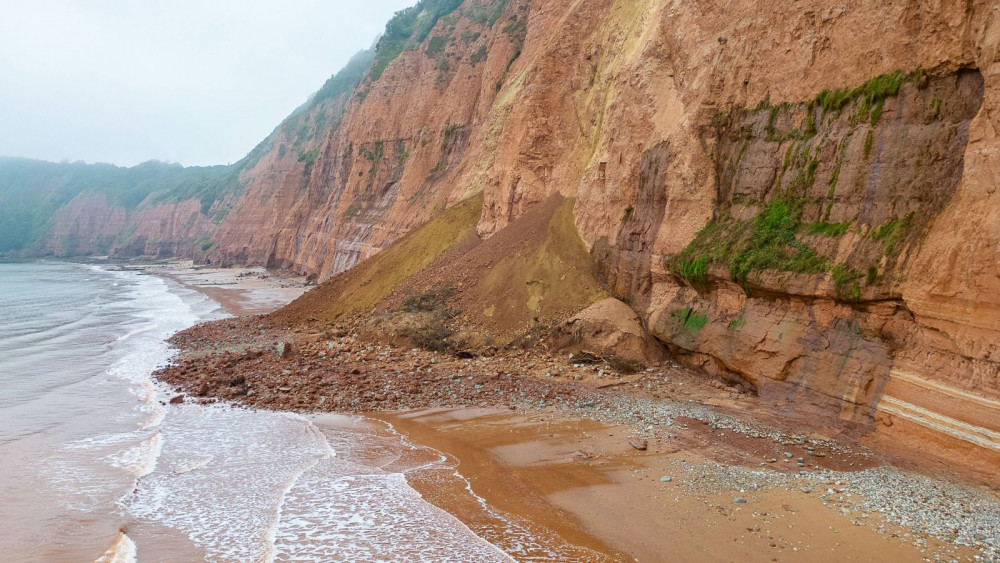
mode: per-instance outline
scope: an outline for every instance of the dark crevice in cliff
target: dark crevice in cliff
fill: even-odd
[[[638,182],[635,202],[626,208],[621,218],[617,236],[612,242],[603,237],[593,246],[592,253],[599,267],[603,283],[617,296],[640,311],[648,304],[652,287],[651,269],[653,257],[652,249],[666,214],[666,192],[663,188],[673,158],[669,143],[663,142],[643,153],[640,162]]]

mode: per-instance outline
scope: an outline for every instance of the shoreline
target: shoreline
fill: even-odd
[[[235,317],[265,314],[278,309],[297,298],[307,290],[306,277],[275,273],[262,268],[215,268],[207,266],[196,266],[188,261],[163,264],[140,265],[127,268],[171,280],[188,289],[201,293],[219,304],[223,311]]]

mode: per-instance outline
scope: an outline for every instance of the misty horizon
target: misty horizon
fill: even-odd
[[[285,118],[304,103],[357,52],[370,47],[395,12],[413,4],[415,0],[377,0],[361,8],[312,0],[300,0],[291,5],[262,1],[249,3],[223,2],[204,5],[192,1],[135,5],[114,1],[84,3],[65,0],[35,6],[3,1],[5,17],[0,23],[0,70],[8,79],[9,86],[0,92],[0,122],[6,134],[0,140],[0,156],[63,163],[97,163],[128,167],[151,161],[186,166],[232,165],[243,158]]]

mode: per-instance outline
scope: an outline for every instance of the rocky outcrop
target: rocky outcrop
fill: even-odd
[[[845,418],[870,417],[889,380],[895,361],[910,335],[920,330],[900,290],[913,253],[952,197],[961,177],[969,126],[982,101],[983,79],[977,71],[963,71],[941,77],[888,75],[854,89],[825,93],[807,104],[761,105],[752,110],[736,110],[720,118],[715,160],[718,186],[713,219],[669,265],[682,285],[653,321],[654,331],[678,349],[696,353],[699,363],[747,378],[764,393],[785,399],[809,392],[824,402],[843,407]]]

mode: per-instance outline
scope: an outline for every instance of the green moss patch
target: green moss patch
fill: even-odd
[[[907,74],[900,70],[891,73],[878,76],[855,88],[846,88],[835,90],[824,90],[818,94],[815,100],[815,104],[826,112],[841,112],[846,106],[859,101],[855,116],[859,122],[871,122],[872,126],[877,126],[881,116],[885,100],[898,94],[900,88],[906,80],[918,81],[923,72],[918,71],[913,73]]]
[[[796,235],[801,225],[802,201],[793,197],[774,201],[766,205],[762,211],[749,221],[739,221],[728,217],[710,222],[681,253],[667,262],[670,271],[696,286],[707,281],[708,267],[713,264],[728,265],[731,279],[746,287],[749,275],[755,271],[770,270],[804,273],[822,273],[830,269],[826,258],[818,254],[804,242],[797,240]]]
[[[815,221],[804,226],[804,231],[811,235],[818,235],[830,237],[838,237],[844,235],[849,229],[852,222],[832,223],[821,221]]]
[[[670,315],[678,320],[685,329],[695,332],[702,330],[707,323],[707,315],[689,307],[685,308],[674,312]]]
[[[904,217],[891,219],[881,225],[872,232],[872,237],[874,241],[882,243],[886,254],[892,254],[896,246],[905,235],[908,227],[913,218],[914,214],[912,212]]]

